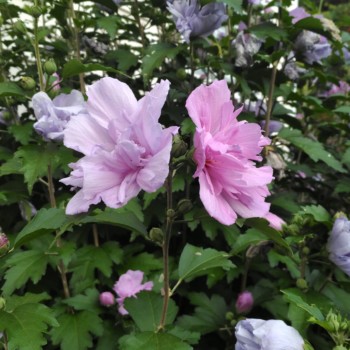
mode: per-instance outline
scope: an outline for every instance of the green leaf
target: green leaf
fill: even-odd
[[[24,176],[26,182],[28,186],[29,193],[31,193],[34,184],[39,178],[47,175],[48,165],[51,164],[51,161],[54,156],[52,150],[48,148],[50,147],[44,148],[38,145],[27,145],[19,148],[15,154],[15,158],[21,160],[23,164],[21,170]]]
[[[31,122],[21,125],[16,125],[18,124],[11,125],[8,129],[10,133],[14,136],[15,140],[19,142],[23,145],[27,145],[31,139],[31,138],[33,131],[33,122]]]
[[[10,295],[14,290],[23,286],[30,278],[34,284],[38,283],[41,278],[44,274],[50,257],[43,252],[33,250],[29,250],[31,251],[19,252],[13,255],[7,260],[6,265],[10,267],[5,274],[5,282],[2,288],[4,295]]]
[[[108,209],[108,207],[105,211],[97,213],[96,215],[92,215],[88,216],[81,220],[81,223],[97,223],[113,225],[121,227],[128,229],[132,231],[136,231],[144,235],[147,235],[147,230],[143,223],[131,212],[125,212],[123,209],[119,211],[118,209]]]
[[[348,178],[342,178],[344,179],[339,179],[336,186],[334,190],[335,193],[350,193],[350,179]]]
[[[285,264],[292,277],[295,279],[300,277],[300,272],[299,267],[289,256],[280,254],[274,250],[270,250],[268,254],[268,259],[271,267],[273,268],[277,267],[279,263],[281,263]]]
[[[179,318],[178,325],[183,328],[192,331],[199,332],[203,334],[213,332],[224,326],[226,322],[225,315],[227,311],[227,306],[223,297],[218,295],[214,295],[210,298],[203,293],[190,293],[189,298],[192,304],[197,306],[195,309],[193,316],[186,315]]]
[[[67,219],[63,209],[54,208],[46,209],[44,208],[39,210],[32,220],[17,234],[16,239],[14,245],[16,248],[28,242],[33,239],[37,238],[40,236],[48,233],[58,229],[64,224]]]
[[[307,321],[308,317],[306,311],[300,309],[296,304],[290,303],[289,306],[287,318],[290,320],[293,327],[298,330],[300,334],[304,337],[306,337],[306,332],[308,327],[308,323]]]
[[[92,311],[96,313],[98,313],[99,305],[98,303],[99,293],[96,289],[92,288],[85,290],[83,294],[76,295],[74,296],[63,300],[64,303],[72,307],[76,310],[83,310]]]
[[[282,29],[278,27],[274,24],[270,22],[266,22],[251,27],[249,30],[251,33],[262,39],[271,38],[278,41],[287,37],[287,32]]]
[[[280,131],[278,135],[279,137],[288,141],[298,148],[304,151],[312,160],[316,162],[320,160],[322,161],[335,170],[344,173],[345,171],[340,162],[332,155],[324,149],[323,144],[319,143],[318,141],[314,141],[302,135],[301,131],[296,129],[289,129],[285,128]]]
[[[128,258],[124,265],[125,269],[137,270],[141,270],[145,272],[146,273],[150,271],[156,270],[160,270],[163,268],[163,264],[161,260],[152,254],[145,252],[144,252],[134,256]]]
[[[210,269],[220,267],[225,270],[228,270],[236,266],[228,259],[230,257],[227,253],[218,251],[214,249],[210,248],[205,249],[187,244],[184,249],[180,257],[179,267],[178,271],[180,279],[188,281],[196,277],[208,274],[210,271]]]
[[[235,13],[241,14],[242,12],[242,6],[243,0],[219,0],[219,2],[222,2],[226,4],[233,9]]]
[[[143,75],[148,76],[152,76],[153,70],[161,66],[165,59],[174,58],[182,50],[181,46],[176,47],[170,44],[166,43],[158,43],[151,46],[147,48],[145,56],[142,61],[142,69]]]
[[[53,329],[52,334],[52,341],[54,345],[60,344],[62,350],[84,350],[92,347],[93,344],[92,339],[92,335],[101,336],[103,332],[103,325],[102,321],[95,313],[87,311],[83,311],[73,314],[64,314],[58,317],[58,321],[60,325],[58,328]]]
[[[3,82],[1,83],[0,84],[0,97],[11,96],[24,96],[25,94],[25,93],[16,83],[10,82]]]
[[[121,72],[111,67],[109,67],[96,63],[84,64],[79,61],[76,59],[72,59],[64,65],[63,69],[62,74],[63,79],[66,79],[70,77],[78,75],[81,73],[86,73],[94,71],[104,71],[117,73],[122,74]]]
[[[341,106],[335,109],[334,112],[339,113],[343,113],[349,115],[350,115],[350,106],[344,106],[346,105],[342,106]]]
[[[113,40],[115,39],[118,28],[119,17],[117,16],[109,16],[107,17],[103,17],[98,19],[96,22],[99,28],[105,29],[109,35],[112,41]]]
[[[320,309],[314,305],[310,305],[303,300],[302,297],[293,290],[289,289],[291,290],[284,290],[280,291],[286,296],[284,296],[287,301],[294,304],[314,317],[318,320],[323,321],[324,317]]]
[[[58,326],[57,320],[53,317],[51,309],[41,304],[33,303],[31,304],[24,304],[17,307],[11,312],[7,312],[3,310],[0,311],[0,328],[2,331],[6,331],[8,342],[8,348],[12,350],[41,350],[43,346],[47,344],[46,334],[49,326]]]
[[[13,158],[7,161],[0,166],[0,176],[3,176],[11,174],[22,174],[21,167],[22,169],[22,163],[19,159]]]
[[[125,307],[141,332],[152,331],[156,331],[160,323],[163,305],[163,297],[159,293],[155,293],[147,291],[145,291],[138,294],[136,298],[127,298],[124,303]],[[178,309],[174,301],[170,298],[165,325],[172,324],[175,319]]]
[[[262,242],[267,241],[267,237],[261,232],[255,229],[248,229],[245,233],[239,236],[238,237],[233,247],[232,254],[235,255],[245,250],[251,245],[255,245]]]
[[[128,335],[121,338],[119,342],[120,346],[120,350],[177,350],[188,350],[193,349],[191,346],[185,343],[180,339],[170,334],[165,333],[143,332],[145,333],[134,334]]]
[[[301,213],[306,214],[310,214],[312,217],[313,215],[314,220],[318,222],[328,222],[331,220],[331,216],[330,215],[326,209],[320,205],[308,205],[310,206],[306,206],[302,207],[302,209]]]
[[[19,306],[21,305],[28,304],[36,304],[46,300],[50,300],[51,298],[46,292],[38,294],[28,293],[22,296],[14,295],[13,295],[9,297],[6,297],[6,308],[5,308],[7,312],[11,312]]]
[[[106,54],[106,58],[112,60],[116,60],[118,63],[118,69],[124,72],[125,72],[130,68],[137,65],[138,61],[138,57],[133,53],[128,50],[124,49],[117,49],[119,50],[109,52]]]

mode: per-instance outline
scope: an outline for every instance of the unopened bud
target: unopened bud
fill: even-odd
[[[14,23],[14,29],[17,33],[21,33],[22,34],[26,33],[26,27],[23,21],[19,20]]]
[[[162,230],[160,228],[154,227],[149,231],[149,236],[151,240],[157,243],[161,244],[163,243],[163,239],[164,235]]]
[[[229,321],[233,320],[234,319],[234,315],[233,312],[227,312],[225,316],[226,320]]]
[[[192,209],[193,206],[191,200],[187,199],[183,199],[179,201],[177,206],[176,211],[179,214],[184,214],[188,212]]]
[[[49,60],[45,62],[43,68],[44,66],[44,71],[49,75],[51,75],[57,71],[57,66],[54,60],[53,59],[49,59]]]
[[[180,157],[186,153],[188,147],[187,143],[183,141],[181,137],[179,135],[175,135],[173,142],[171,153],[174,158],[176,158]]]
[[[187,76],[186,70],[183,68],[181,68],[177,70],[176,73],[177,78],[181,80],[185,80]]]
[[[306,256],[307,255],[309,255],[310,251],[311,250],[307,247],[303,247],[302,250],[302,254]]]
[[[6,300],[4,298],[0,297],[0,310],[4,309],[6,305]]]
[[[33,90],[35,88],[36,84],[36,83],[33,78],[24,76],[26,77],[22,77],[21,76],[20,85],[24,90]]]
[[[29,10],[29,14],[35,18],[39,18],[42,14],[42,9],[38,6],[32,6]]]
[[[235,306],[238,313],[246,313],[250,311],[254,303],[254,299],[252,293],[248,291],[241,292],[238,296]]]
[[[0,233],[0,256],[8,252],[10,243],[7,237],[4,233]]]
[[[115,303],[115,296],[110,292],[104,292],[100,294],[99,299],[101,305],[104,306],[108,307],[114,305]]]
[[[167,212],[167,217],[172,219],[176,217],[176,213],[174,209],[168,209]]]
[[[305,279],[301,278],[299,278],[298,280],[297,278],[296,285],[297,287],[301,289],[307,289],[308,287],[307,281]]]

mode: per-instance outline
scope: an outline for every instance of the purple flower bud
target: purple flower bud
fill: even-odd
[[[70,94],[60,94],[52,100],[49,97],[45,92],[40,92],[34,95],[32,99],[33,107],[35,115],[38,121],[34,125],[34,129],[47,140],[54,140],[63,141],[63,132],[71,116],[83,113],[87,113],[85,110],[85,104],[83,95],[78,90],[72,90]]]
[[[104,292],[100,294],[99,299],[101,305],[104,306],[108,307],[114,305],[115,303],[115,296],[110,292]]]
[[[252,293],[248,291],[245,291],[239,294],[235,305],[236,309],[237,312],[241,314],[242,313],[246,313],[250,311],[253,305],[254,301],[254,299]]]
[[[235,350],[279,350],[283,349],[294,350],[303,350],[304,346],[304,340],[297,331],[293,327],[286,325],[282,320],[268,320],[268,321],[257,319],[245,319],[237,323],[235,333],[237,340],[235,347]]]
[[[350,221],[343,217],[339,217],[335,222],[328,241],[327,248],[329,252],[329,259],[336,265],[346,274],[350,277]]]
[[[186,42],[189,43],[191,38],[201,36],[205,37],[211,34],[214,30],[219,28],[224,21],[229,17],[226,15],[225,6],[223,3],[209,3],[201,8],[197,3],[197,0],[176,0],[172,1],[167,1],[167,7],[173,16],[174,21],[178,30],[183,36]]]
[[[8,251],[9,247],[9,241],[5,233],[0,233],[0,256]]]

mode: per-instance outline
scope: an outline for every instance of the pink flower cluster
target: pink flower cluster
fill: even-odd
[[[271,166],[256,167],[254,161],[262,160],[259,154],[264,146],[269,144],[269,139],[262,136],[260,125],[236,120],[242,109],[235,110],[230,99],[230,91],[225,80],[213,82],[210,86],[202,85],[193,91],[187,100],[186,106],[190,115],[196,126],[196,131],[194,137],[194,143],[195,149],[194,158],[197,164],[197,169],[194,176],[199,178],[201,200],[210,215],[223,224],[228,225],[235,223],[238,214],[244,218],[257,217],[265,217],[269,212],[270,205],[264,201],[269,192],[267,186],[273,179]]]
[[[86,106],[87,114],[80,114],[72,117],[65,129],[64,142],[66,146],[84,154],[79,161],[69,165],[73,169],[71,175],[60,181],[65,184],[81,188],[70,201],[65,212],[71,215],[87,211],[90,205],[103,201],[108,207],[115,208],[121,207],[142,190],[149,192],[154,192],[162,186],[169,172],[169,162],[172,143],[172,136],[177,133],[179,127],[162,128],[158,121],[169,90],[169,81],[162,81],[141,99],[137,101],[130,88],[119,80],[106,77],[89,86],[87,93],[88,99]]]

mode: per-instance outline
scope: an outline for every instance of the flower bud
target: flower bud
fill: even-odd
[[[238,296],[235,306],[238,313],[246,313],[250,311],[254,303],[254,299],[252,293],[248,291],[241,292]]]
[[[21,87],[25,90],[33,90],[35,88],[36,84],[36,82],[30,77],[24,76],[26,77],[21,77],[20,83]]]
[[[0,310],[4,309],[6,305],[6,300],[4,298],[0,297]]]
[[[310,251],[310,249],[309,248],[305,246],[305,247],[302,248],[302,254],[306,256],[309,255]]]
[[[185,154],[187,150],[188,146],[186,142],[183,141],[179,135],[176,135],[175,134],[174,139],[171,152],[173,157],[177,158]]]
[[[177,206],[176,211],[178,214],[184,214],[188,212],[192,209],[193,206],[191,200],[187,199],[182,199],[178,202]]]
[[[162,230],[160,228],[154,227],[149,231],[149,236],[151,240],[157,243],[161,244],[163,243],[163,239],[164,235]]]
[[[26,27],[23,21],[19,20],[14,23],[14,28],[15,32],[22,34],[26,33]]]
[[[9,241],[7,237],[4,233],[0,233],[0,256],[1,256],[6,253],[9,249]]]
[[[99,299],[101,305],[104,306],[108,307],[114,305],[115,303],[115,296],[110,292],[104,292],[100,294]]]
[[[187,76],[186,70],[183,68],[181,68],[177,70],[176,73],[177,78],[181,80],[185,80]]]
[[[45,62],[43,67],[46,74],[51,75],[57,71],[57,66],[54,60],[53,59],[49,59],[49,60]]]
[[[225,316],[226,320],[229,321],[233,320],[234,319],[234,315],[233,312],[227,312]]]
[[[298,280],[297,278],[296,285],[297,287],[301,289],[307,289],[308,287],[307,281],[305,279],[299,278]]]
[[[176,217],[176,213],[174,209],[168,209],[167,212],[167,217],[173,219]]]
[[[39,18],[42,14],[42,9],[38,6],[32,6],[29,10],[29,14],[35,18]]]

